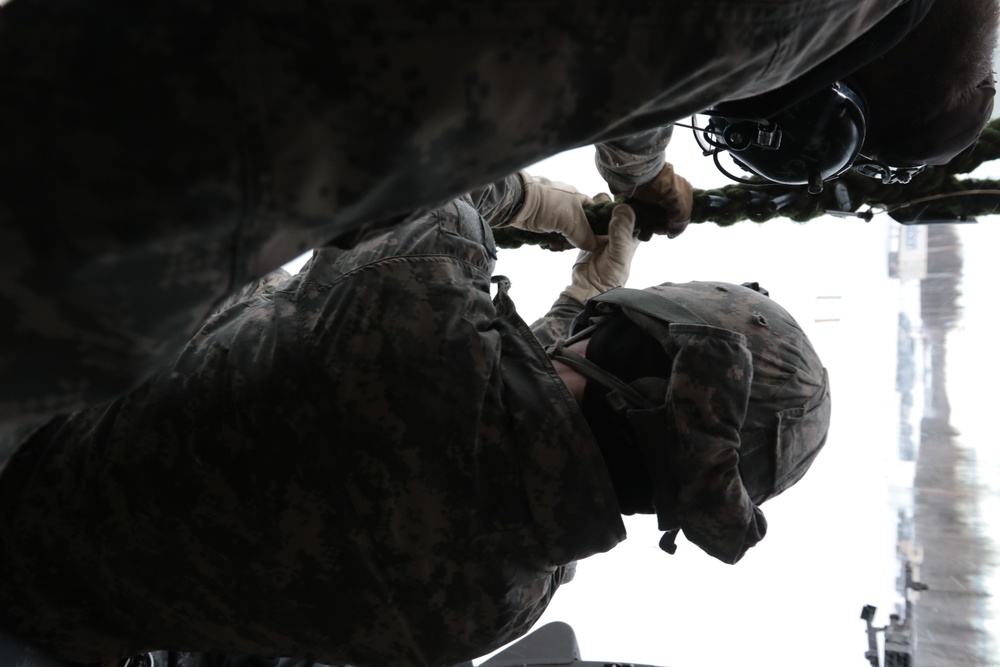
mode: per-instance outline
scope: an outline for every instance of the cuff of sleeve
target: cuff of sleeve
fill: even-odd
[[[665,163],[665,147],[669,143],[672,133],[672,126],[665,126],[596,145],[595,163],[599,172],[608,184],[614,194],[632,196],[637,188],[650,181],[659,174]]]

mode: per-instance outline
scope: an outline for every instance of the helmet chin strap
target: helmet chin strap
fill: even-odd
[[[569,343],[574,342],[576,336],[568,341],[560,341],[547,347],[545,351],[550,359],[557,360],[588,378],[597,382],[609,390],[615,392],[619,392],[628,406],[637,409],[646,409],[657,407],[646,397],[616,376],[610,373],[578,353],[565,346]]]
[[[663,433],[657,421],[662,418],[663,406],[664,394],[655,392],[657,399],[650,395],[645,395],[632,386],[566,346],[590,334],[589,328],[566,341],[561,341],[547,347],[545,351],[550,358],[561,362],[609,390],[608,400],[613,409],[636,433],[639,438],[654,438]],[[672,555],[676,550],[675,542],[679,529],[671,526],[661,525],[660,529],[665,531],[658,546],[664,551]],[[660,483],[654,482],[654,507],[665,492],[661,479]],[[656,512],[661,524],[664,523],[661,513],[661,508],[657,505]],[[660,500],[662,507],[670,507],[672,502]],[[640,379],[636,384],[641,386],[646,382]]]

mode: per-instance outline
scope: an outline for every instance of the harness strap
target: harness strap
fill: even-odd
[[[550,359],[556,359],[612,391],[618,391],[632,407],[644,409],[653,407],[643,395],[620,379],[578,353],[565,347],[565,341],[561,341],[547,347],[546,352]]]
[[[691,324],[709,324],[703,318],[693,311],[682,305],[669,300],[660,295],[642,290],[618,287],[591,298],[589,302],[606,303],[621,306],[640,312],[665,322]]]

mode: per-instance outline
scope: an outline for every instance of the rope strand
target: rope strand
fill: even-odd
[[[996,213],[1000,208],[1000,183],[992,180],[957,178],[957,174],[967,174],[985,162],[1000,158],[1000,118],[988,124],[975,144],[945,165],[926,168],[908,184],[883,185],[880,181],[849,171],[825,187],[822,193],[811,196],[803,186],[774,185],[762,181],[759,185],[733,184],[721,188],[694,191],[691,223],[711,222],[720,226],[728,226],[743,221],[761,223],[778,216],[802,223],[833,211],[851,214],[866,206],[892,211],[919,205],[924,216],[941,219],[963,219]],[[613,207],[619,203],[627,203],[636,210],[636,229],[653,233],[666,227],[665,211],[659,207],[628,199],[584,206],[590,225],[598,235],[606,235]],[[540,234],[508,228],[494,229],[498,247],[515,248],[528,244],[554,250],[564,250],[573,247],[559,234]]]

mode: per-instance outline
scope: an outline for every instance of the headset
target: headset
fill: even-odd
[[[884,184],[907,183],[925,166],[892,167],[862,153],[868,122],[868,110],[863,96],[851,85],[844,81],[837,81],[766,117],[734,116],[715,108],[704,113],[710,118],[706,127],[693,126],[696,138],[706,155],[712,155],[717,167],[732,180],[756,185],[760,182],[732,174],[719,161],[720,152],[728,152],[737,165],[748,172],[773,183],[789,185],[805,185],[811,195],[822,192],[824,182],[835,178],[852,168],[860,174],[881,180]]]
[[[709,119],[707,127],[701,128],[694,124],[695,135],[706,154],[713,155],[716,166],[732,180],[759,185],[759,181],[737,176],[726,170],[719,161],[719,154],[726,151],[740,168],[771,183],[806,186],[811,194],[821,193],[824,182],[835,178],[852,168],[860,174],[881,180],[885,184],[908,183],[925,165],[900,167],[888,165],[862,152],[868,126],[869,112],[862,92],[852,80],[853,74],[900,43],[927,14],[935,0],[908,0],[899,5],[852,43],[797,78],[776,89],[753,97],[724,102],[705,112]]]

